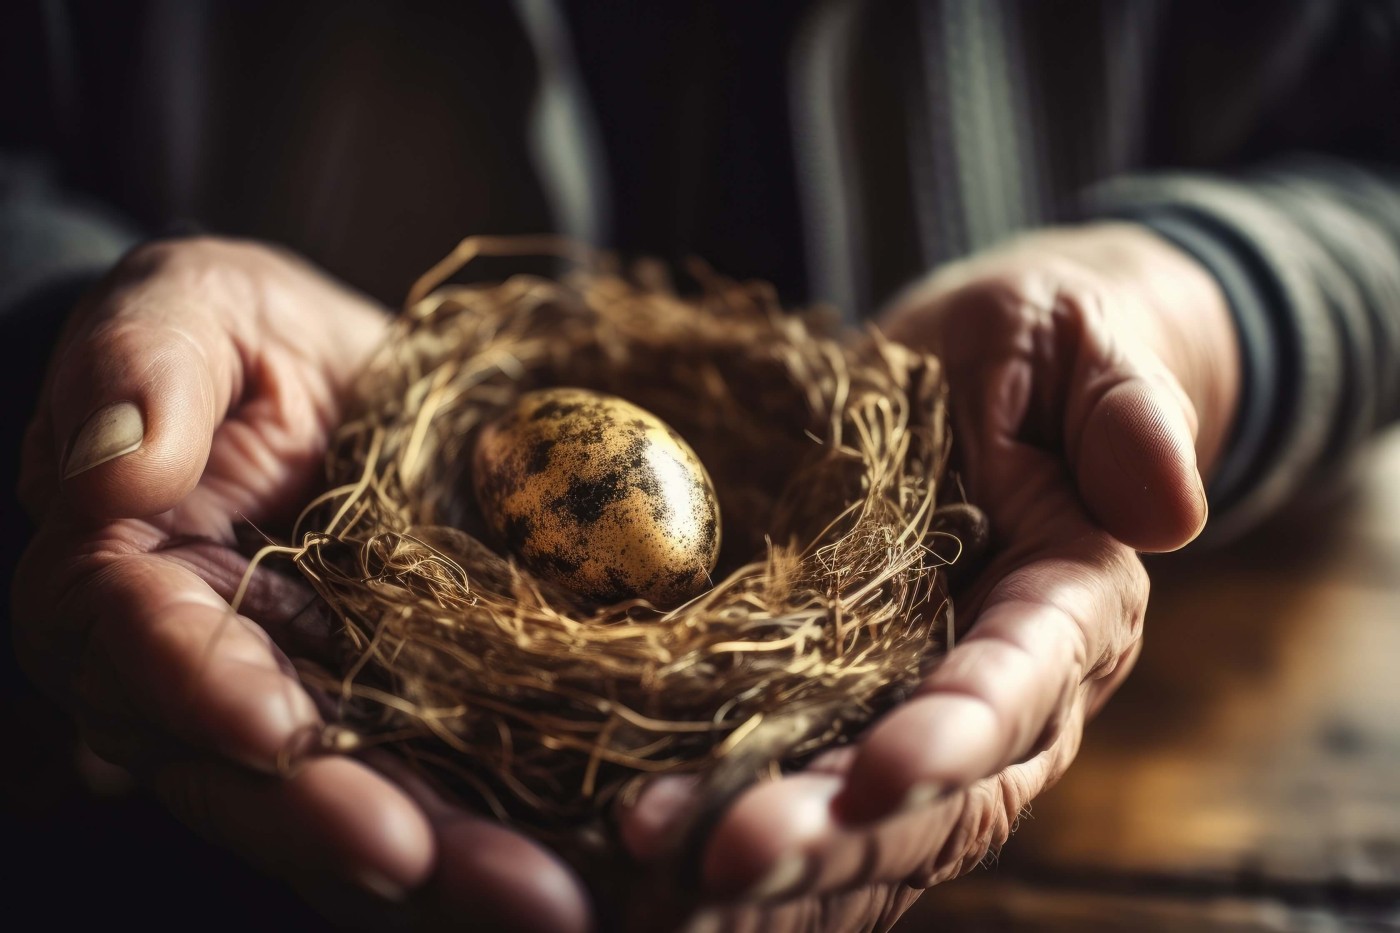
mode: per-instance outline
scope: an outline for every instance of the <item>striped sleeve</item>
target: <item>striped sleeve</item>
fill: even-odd
[[[1138,220],[1192,255],[1214,274],[1228,297],[1241,339],[1243,387],[1231,442],[1209,485],[1213,537],[1224,540],[1250,528],[1312,481],[1338,467],[1376,430],[1400,417],[1400,179],[1394,172],[1332,159],[1301,157],[1273,163],[1240,178],[1186,173],[1123,177],[1098,186],[1089,197],[1092,214]]]

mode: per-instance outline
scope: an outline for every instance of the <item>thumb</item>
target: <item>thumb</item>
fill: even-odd
[[[198,274],[187,258],[158,246],[144,248],[122,262],[56,361],[50,383],[50,414],[64,498],[81,512],[99,518],[150,516],[173,507],[194,489],[208,459],[214,431],[229,406],[239,374],[238,357],[231,337],[217,310],[229,285]]]
[[[1136,550],[1151,552],[1171,551],[1186,545],[1200,533],[1207,519],[1207,501],[1197,464],[1195,411],[1183,393],[1162,381],[1134,374],[1112,384],[1092,401],[1083,420],[1077,444],[1071,441],[1070,451],[1081,499],[1102,527],[1120,541]]]

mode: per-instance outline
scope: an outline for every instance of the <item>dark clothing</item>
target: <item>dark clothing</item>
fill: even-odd
[[[830,300],[853,314],[867,314],[915,275],[1023,229],[1095,216],[1131,217],[1183,246],[1215,273],[1230,298],[1244,343],[1245,396],[1233,439],[1211,488],[1216,529],[1228,533],[1250,524],[1400,411],[1400,3],[1389,0],[1254,3],[985,0],[594,3],[577,0],[387,3],[37,0],[7,6],[0,35],[0,147],[40,158],[64,185],[119,210],[147,235],[189,220],[217,232],[277,239],[389,302],[462,235],[560,229],[628,252],[704,256],[725,272],[773,279],[788,300]],[[70,208],[57,188],[0,202],[0,266]],[[31,293],[102,269],[112,257],[62,246],[24,261]]]

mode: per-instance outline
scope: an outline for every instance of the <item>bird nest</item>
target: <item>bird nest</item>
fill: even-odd
[[[939,363],[870,333],[842,336],[829,316],[784,312],[769,285],[729,281],[696,266],[679,292],[651,265],[620,272],[608,259],[553,240],[470,240],[421,279],[366,373],[328,455],[329,487],[297,524],[295,563],[337,617],[344,651],[339,666],[303,674],[339,702],[340,719],[361,744],[387,744],[453,789],[478,797],[502,818],[539,827],[579,825],[656,773],[695,773],[718,793],[839,743],[907,692],[952,636],[945,570],[962,550],[949,521],[944,478],[949,444]],[[713,478],[724,523],[724,544],[711,587],[678,608],[658,608],[637,599],[601,606],[536,576],[494,544],[471,491],[472,450],[477,434],[525,391],[552,386],[582,387],[621,396],[658,415],[690,443]],[[518,274],[487,284],[444,285],[480,254],[566,257],[572,270],[555,276]]]

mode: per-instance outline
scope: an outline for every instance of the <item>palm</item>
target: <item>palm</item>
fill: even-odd
[[[326,726],[283,651],[316,654],[330,632],[302,624],[309,591],[279,572],[258,569],[236,616],[227,607],[249,565],[239,544],[251,529],[282,532],[321,480],[324,454],[350,380],[383,334],[386,317],[377,308],[297,262],[254,245],[206,242],[153,247],[126,260],[69,337],[25,450],[26,492],[43,525],[25,558],[16,593],[18,639],[31,672],[76,714],[89,741],[103,754],[138,771],[174,812],[206,834],[281,875],[327,906],[363,902],[366,889],[385,903],[410,896],[426,911],[573,930],[588,922],[584,896],[568,871],[547,853],[517,835],[446,804],[405,774],[393,780],[356,759],[314,753]],[[145,414],[145,438],[138,451],[67,479],[60,491],[53,479],[57,437],[73,431],[76,416],[114,398],[138,402]],[[123,516],[95,524],[84,515]]]
[[[1022,694],[1000,697],[998,707],[1021,721],[980,730],[984,736],[1019,746],[1017,758],[999,761],[987,742],[962,742],[975,758],[962,764],[963,784],[950,775],[948,794],[858,831],[801,818],[813,800],[831,801],[831,810],[861,820],[908,793],[908,773],[918,767],[917,749],[927,744],[931,731],[907,720],[882,723],[878,728],[882,754],[874,763],[851,747],[826,754],[802,773],[752,789],[729,814],[709,844],[707,875],[720,890],[738,889],[764,873],[783,850],[806,849],[807,860],[773,902],[720,909],[721,928],[806,931],[817,914],[826,933],[870,928],[875,919],[893,920],[927,887],[969,871],[1007,838],[1022,808],[1063,773],[1075,756],[1088,700],[1109,688],[1090,678],[1083,690],[1035,702],[1023,692],[1028,678],[1007,657],[1021,657],[1022,644],[995,641],[996,650],[978,652],[974,661],[958,665],[957,681],[974,675],[982,687],[1022,680]],[[1063,581],[1102,574],[1105,558],[1137,567],[1134,552],[1108,538],[1086,515],[1064,457],[1002,431],[981,432],[976,426],[1002,421],[981,411],[977,422],[954,420],[963,465],[995,459],[999,466],[977,475],[995,479],[994,485],[972,483],[969,496],[986,512],[996,535],[995,556],[959,596],[958,616],[971,620],[987,605],[1015,605],[1038,615],[1064,601],[1074,613],[1076,595]],[[982,371],[975,382],[950,384],[950,396],[1008,398],[1007,382],[1031,385],[1033,375],[1012,367],[989,382]],[[919,693],[929,696],[951,687],[959,703],[968,684],[930,680]],[[862,782],[862,801],[850,795],[852,779]],[[1041,734],[1030,734],[1037,718],[1045,721]],[[870,801],[878,805],[872,812],[854,812]],[[794,898],[804,887],[816,892]]]
[[[957,468],[993,528],[992,559],[957,599],[960,640],[907,701],[873,725],[855,746],[826,754],[804,772],[752,787],[727,811],[705,846],[704,877],[710,890],[724,895],[748,889],[767,904],[722,910],[721,917],[741,927],[761,913],[764,929],[805,929],[815,911],[831,930],[856,929],[897,916],[921,888],[968,871],[1006,840],[1022,808],[1063,773],[1077,752],[1085,719],[1122,681],[1137,654],[1147,594],[1147,578],[1132,546],[1165,550],[1191,539],[1205,516],[1194,448],[1195,408],[1153,350],[1141,296],[1051,250],[1034,244],[935,276],[888,322],[892,337],[939,353],[948,381]],[[651,792],[623,820],[639,850],[678,807],[677,795]]]

